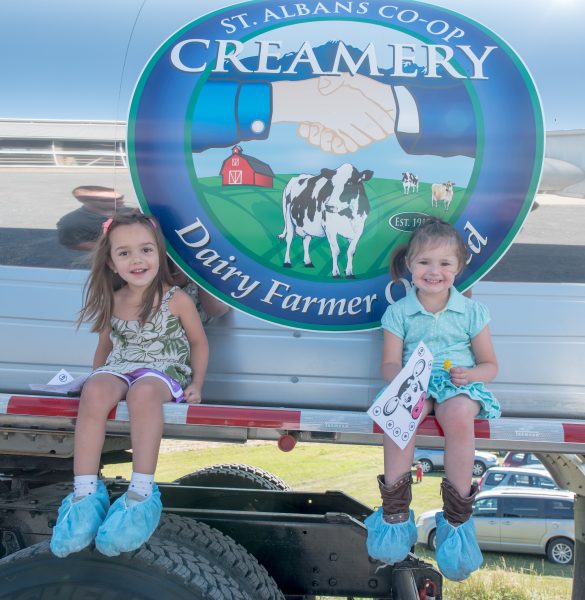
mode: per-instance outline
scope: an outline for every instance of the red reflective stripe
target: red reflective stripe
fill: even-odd
[[[300,418],[301,412],[296,410],[274,409],[237,408],[200,405],[190,405],[188,410],[186,423],[191,424],[240,427],[250,427],[300,430]]]
[[[564,442],[567,443],[573,442],[576,443],[585,443],[585,424],[579,423],[563,423],[564,437]]]
[[[440,437],[444,437],[444,433],[436,418],[432,416],[425,419],[419,426],[416,432],[419,435]],[[491,431],[490,433],[489,421],[485,420],[475,420],[474,424],[475,430],[475,437],[479,439],[490,439]],[[375,423],[373,431],[375,433],[383,433],[382,429]]]
[[[442,437],[444,435],[442,430],[437,422],[435,417],[428,417],[421,422],[416,432],[418,434],[416,435],[434,436]],[[373,424],[373,433],[385,433],[375,421]]]
[[[443,432],[436,418],[431,416],[426,418],[419,426],[417,430],[417,435],[436,436],[443,437]]]
[[[489,420],[475,420],[474,424],[475,434],[475,439],[490,439],[491,435],[490,425],[489,424]]]
[[[19,396],[11,396],[7,408],[7,414],[42,416],[65,417],[77,417],[79,398],[42,397]]]
[[[77,417],[79,402],[79,398],[43,397],[21,396],[11,396],[8,402],[6,414],[37,416],[60,417]],[[108,414],[108,420],[114,420],[116,415],[116,406]]]

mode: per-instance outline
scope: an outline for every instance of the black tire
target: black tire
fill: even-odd
[[[237,584],[219,568],[202,557],[196,555],[187,548],[153,536],[150,541],[135,551],[112,558],[105,557],[92,547],[63,559],[55,557],[50,551],[48,541],[37,544],[10,555],[0,561],[0,600],[38,600],[57,598],[61,600],[82,600],[89,598],[96,600],[159,600],[166,597],[175,600],[198,600],[249,599],[238,588]]]
[[[239,585],[239,589],[251,600],[285,600],[276,583],[257,559],[231,538],[205,524],[186,517],[164,513],[155,535],[159,538],[174,541],[181,546],[185,546],[196,555],[204,558],[212,564],[218,565]]]
[[[428,474],[434,470],[434,465],[429,459],[423,458],[418,461],[416,461],[421,463],[422,469],[424,474]]]
[[[562,537],[552,539],[548,544],[546,551],[548,560],[554,564],[566,566],[567,565],[573,564],[574,558],[574,543],[570,539]]]
[[[428,540],[427,544],[428,544],[429,549],[436,551],[436,528],[429,533]]]
[[[473,470],[473,476],[475,477],[479,477],[483,476],[487,468],[485,464],[481,461],[478,460],[474,461]]]
[[[292,489],[282,479],[262,469],[248,465],[242,464],[221,464],[205,468],[177,479],[174,483],[186,486],[225,487],[242,489],[245,488],[278,491],[286,491]]]

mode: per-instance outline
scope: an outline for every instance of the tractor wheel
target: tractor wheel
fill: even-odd
[[[186,486],[221,487],[256,489],[278,491],[286,491],[292,489],[282,479],[264,470],[249,465],[241,464],[221,464],[205,468],[177,479],[174,483]]]
[[[0,561],[0,587],[2,600],[29,600],[45,598],[58,598],[62,600],[79,600],[87,598],[98,600],[159,600],[166,597],[175,600],[216,600],[220,598],[246,600],[255,600],[240,589],[239,584],[217,566],[203,557],[195,554],[187,547],[154,536],[138,550],[112,558],[105,557],[92,547],[64,558],[57,558],[51,553],[48,541],[37,544],[10,555]]]
[[[204,558],[212,564],[216,564],[234,580],[238,582],[240,590],[249,598],[253,600],[285,600],[276,583],[266,570],[253,555],[231,538],[205,524],[187,517],[164,513],[156,533],[156,537],[177,542],[181,547],[186,547],[196,555]]]

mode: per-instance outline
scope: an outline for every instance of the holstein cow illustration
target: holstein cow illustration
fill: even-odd
[[[403,172],[402,174],[403,194],[409,194],[411,190],[418,192],[419,182],[418,176],[410,172]]]
[[[313,267],[309,250],[310,243],[313,237],[327,237],[332,255],[332,276],[337,279],[340,275],[338,264],[339,248],[337,237],[339,235],[349,240],[345,277],[353,278],[353,257],[364,227],[370,207],[363,183],[373,176],[372,170],[359,171],[351,164],[345,163],[336,169],[322,169],[320,175],[301,174],[290,179],[283,192],[282,203],[284,223],[284,231],[278,236],[286,240],[285,267],[291,267],[290,248],[295,233],[303,239],[304,265],[308,268]]]

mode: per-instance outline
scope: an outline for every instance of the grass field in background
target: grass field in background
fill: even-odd
[[[244,463],[263,469],[280,477],[295,490],[310,491],[340,490],[371,507],[379,505],[380,499],[375,478],[382,468],[382,448],[333,444],[298,444],[291,453],[282,453],[273,442],[254,442],[246,445],[234,444],[166,444],[162,448],[155,479],[160,482],[170,482],[184,475],[212,465],[224,463]],[[485,552],[483,568],[464,583],[453,583],[445,580],[444,600],[569,600],[571,593],[572,567],[563,567],[551,564],[543,557],[531,555],[501,554]],[[439,490],[442,473],[433,473],[425,476],[422,483],[413,485],[413,509],[416,514],[442,506]],[[131,473],[131,453],[124,453],[121,457],[122,462],[106,465],[104,475],[108,477],[121,476],[128,479]],[[435,565],[434,553],[423,546],[417,545],[417,556]]]

